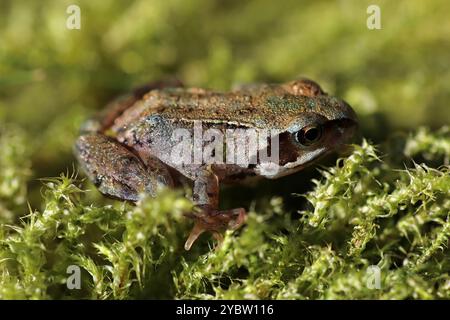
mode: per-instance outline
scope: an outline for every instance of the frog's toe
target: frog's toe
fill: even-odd
[[[204,232],[208,229],[205,229],[203,225],[197,222],[196,221],[192,230],[185,243],[184,247],[186,251],[189,251],[193,244],[203,232]]]
[[[221,211],[199,206],[200,210],[200,213],[193,213],[186,216],[195,220],[195,224],[184,246],[186,250],[190,250],[193,244],[201,234],[207,231],[211,232],[213,236],[218,242],[217,249],[221,245],[223,238],[221,231],[228,229],[235,230],[242,226],[245,223],[247,215],[245,209],[239,208],[228,210],[223,210]]]
[[[228,227],[233,230],[235,230],[239,228],[245,223],[247,216],[247,214],[244,208],[238,208],[234,209],[225,211],[221,211],[221,214],[225,214],[231,218],[228,223]]]

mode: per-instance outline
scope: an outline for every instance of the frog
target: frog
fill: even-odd
[[[219,247],[223,240],[223,232],[228,229],[235,230],[244,225],[248,214],[246,208],[219,209],[219,193],[221,185],[238,183],[250,179],[275,179],[296,173],[317,162],[325,155],[337,150],[352,138],[358,126],[356,113],[348,103],[341,99],[326,93],[317,82],[305,78],[299,78],[281,83],[260,83],[237,86],[228,91],[220,91],[196,87],[187,88],[178,81],[160,81],[143,86],[113,101],[101,112],[84,124],[74,146],[75,156],[82,170],[103,195],[124,201],[136,203],[146,195],[153,197],[163,190],[187,186],[192,189],[191,198],[195,206],[193,211],[184,214],[194,222],[192,230],[183,247],[188,251],[198,237],[206,231],[211,232]],[[170,155],[178,142],[173,135],[181,130],[191,132],[199,122],[204,129],[222,133],[240,129],[255,132],[270,132],[269,137],[277,142],[277,160],[270,162],[247,151],[252,160],[243,163],[223,162],[181,162]],[[273,142],[266,139],[267,147]]]

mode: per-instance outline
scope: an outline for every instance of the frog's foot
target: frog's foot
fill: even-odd
[[[190,250],[192,245],[201,234],[206,231],[212,232],[213,237],[217,240],[218,243],[216,249],[220,247],[223,241],[223,236],[221,231],[228,229],[235,230],[244,224],[247,216],[245,209],[241,208],[220,211],[213,209],[208,206],[198,206],[201,211],[197,213],[191,213],[186,215],[187,217],[192,218],[195,222],[194,226],[184,246],[185,250]]]

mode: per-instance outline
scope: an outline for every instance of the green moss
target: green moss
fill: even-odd
[[[360,145],[355,145],[352,154],[338,161],[337,166],[321,169],[322,178],[315,180],[313,189],[304,195],[313,207],[298,214],[285,212],[282,198],[274,197],[262,212],[251,211],[246,226],[237,232],[227,232],[221,249],[213,250],[206,244],[198,243],[192,252],[184,252],[183,245],[189,226],[182,214],[192,209],[190,202],[176,192],[165,190],[155,199],[145,198],[136,206],[118,202],[98,206],[91,204],[76,177],[64,175],[58,178],[44,180],[43,209],[30,212],[15,226],[3,224],[0,230],[0,298],[91,298],[100,299],[165,298],[248,299],[332,299],[349,298],[416,299],[449,298],[450,268],[448,246],[450,231],[450,177],[448,164],[433,170],[425,164],[399,169],[388,165],[389,158],[384,157],[366,140]],[[409,146],[427,141],[427,150],[434,150],[450,142],[446,129],[434,132],[421,129],[404,140],[405,151],[388,157],[422,156],[422,148],[412,152]],[[81,267],[81,289],[69,290],[66,285],[69,265]],[[369,271],[374,265],[380,269],[380,288],[371,289]],[[427,157],[442,156],[442,152],[427,152]]]
[[[31,173],[30,153],[27,147],[25,132],[14,126],[3,126],[0,126],[0,217],[0,222],[10,222],[14,220],[15,216],[15,211],[24,205],[26,201],[27,191],[26,183]]]

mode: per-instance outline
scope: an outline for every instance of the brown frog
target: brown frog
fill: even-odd
[[[202,232],[209,230],[220,243],[222,238],[221,231],[227,228],[236,229],[244,223],[247,212],[242,208],[219,210],[219,183],[234,183],[250,177],[263,177],[272,179],[296,172],[316,161],[320,157],[336,149],[351,137],[357,125],[357,118],[351,107],[342,100],[326,94],[316,82],[305,79],[301,79],[281,84],[256,84],[238,88],[229,92],[219,92],[197,88],[182,88],[178,82],[157,83],[140,88],[131,94],[111,103],[102,114],[86,123],[75,145],[75,154],[82,168],[89,178],[104,195],[123,200],[138,201],[143,194],[155,195],[160,187],[172,188],[187,182],[193,187],[193,200],[199,210],[187,215],[195,221],[194,227],[184,246],[187,251]],[[244,139],[238,140],[227,139],[237,132],[244,133]],[[236,154],[240,152],[243,161],[236,161]]]

